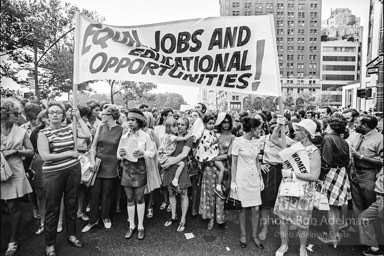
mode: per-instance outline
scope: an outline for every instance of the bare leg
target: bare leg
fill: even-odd
[[[171,206],[171,212],[172,216],[171,217],[172,219],[176,219],[177,217],[176,209],[177,203],[175,192],[170,188],[169,189],[169,202]]]
[[[225,167],[222,161],[214,161],[215,166],[219,169],[219,172],[217,180],[217,185],[220,186],[221,186],[221,182],[222,184],[225,168]]]
[[[246,229],[245,225],[246,219],[246,209],[242,209],[239,213],[239,220],[241,236],[240,241],[244,243],[246,242]]]
[[[268,232],[268,227],[269,215],[270,209],[265,207],[263,207],[263,209],[261,211],[261,231],[259,235],[259,237],[261,240],[265,240],[266,236],[266,235]]]
[[[300,256],[305,256],[307,255],[306,250],[306,245],[308,237],[309,231],[309,229],[306,229],[298,228],[298,233],[300,241]]]
[[[20,209],[20,198],[15,198],[17,199],[12,199],[7,201],[9,211],[9,215],[11,228],[10,243],[15,242],[17,242],[17,236],[19,229],[21,221],[22,213]]]
[[[178,167],[175,173],[174,180],[173,178],[172,184],[176,186],[178,185],[178,180],[184,168],[184,161],[183,163],[182,161],[177,164]]]
[[[288,247],[289,224],[286,221],[282,220],[281,219],[280,227],[280,231],[281,245],[278,250],[278,251],[282,253],[286,251]]]
[[[181,199],[181,207],[182,213],[180,222],[182,223],[186,223],[186,216],[188,209],[189,203],[188,194],[188,190],[186,189],[185,188],[181,194],[180,193]]]

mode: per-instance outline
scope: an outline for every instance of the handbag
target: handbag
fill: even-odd
[[[229,170],[227,168],[224,173],[223,178],[221,185],[222,191],[225,197],[228,197],[230,193],[231,179],[231,174]]]
[[[90,187],[94,185],[95,180],[102,160],[96,157],[95,160],[95,170],[93,171],[89,169],[91,160],[90,157],[90,152],[86,153],[80,157],[81,171],[81,184],[85,185],[86,187]]]
[[[242,208],[242,206],[241,201],[236,199],[232,197],[231,198],[229,193],[224,203],[224,210],[228,211],[229,210],[241,210]],[[237,191],[233,191],[236,193],[237,195]]]
[[[304,189],[301,183],[298,182],[297,179],[290,179],[284,178],[286,179],[283,179],[279,187],[278,195],[281,196],[296,197],[300,197],[304,196]]]
[[[13,173],[8,163],[2,153],[1,154],[1,181],[7,181],[13,174]]]

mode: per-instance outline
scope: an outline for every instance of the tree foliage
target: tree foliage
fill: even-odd
[[[73,67],[74,39],[74,31],[57,41],[61,36],[70,30],[75,27],[75,16],[77,12],[101,22],[105,19],[95,12],[92,12],[85,9],[81,10],[75,5],[68,3],[63,3],[59,0],[38,0],[34,1],[24,0],[1,0],[1,30],[2,38],[0,46],[1,64],[1,77],[8,77],[20,84],[26,84],[28,87],[27,81],[21,77],[19,71],[24,70],[33,70],[34,64],[34,44],[36,44],[38,51],[38,59],[52,44],[53,46],[41,60],[39,63],[39,82],[50,88],[54,87],[58,89],[62,92],[70,92],[72,89]],[[79,91],[88,89],[86,83],[79,85]]]

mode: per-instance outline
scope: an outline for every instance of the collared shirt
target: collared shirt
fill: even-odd
[[[117,151],[117,158],[121,160],[123,158],[133,162],[137,162],[137,158],[133,156],[133,152],[137,150],[140,150],[144,152],[144,157],[153,158],[155,155],[155,149],[149,135],[140,129],[133,133],[131,129],[130,128],[127,133],[126,133],[121,137]],[[121,148],[125,148],[127,152],[125,156],[121,157],[119,153],[119,152]]]
[[[383,134],[379,133],[375,128],[364,135],[361,135],[357,137],[353,143],[353,146],[360,156],[361,154],[365,157],[371,158],[380,159],[380,153],[383,149]],[[372,167],[372,164],[369,163],[363,159],[360,159],[355,157],[355,163],[357,167],[370,169],[376,167]],[[360,139],[362,139],[362,140],[360,144]]]

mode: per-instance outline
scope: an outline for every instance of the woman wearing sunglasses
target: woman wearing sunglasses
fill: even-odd
[[[34,153],[33,147],[29,138],[27,131],[15,125],[19,121],[19,117],[21,109],[21,104],[15,99],[7,98],[1,100],[1,152],[10,167],[12,171],[12,176],[5,181],[1,181],[1,207],[9,217],[11,233],[7,251],[5,255],[13,255],[18,249],[17,234],[21,223],[22,213],[20,207],[21,198],[25,195],[31,193],[32,189],[25,175],[25,170],[23,166],[22,157],[31,157]]]

